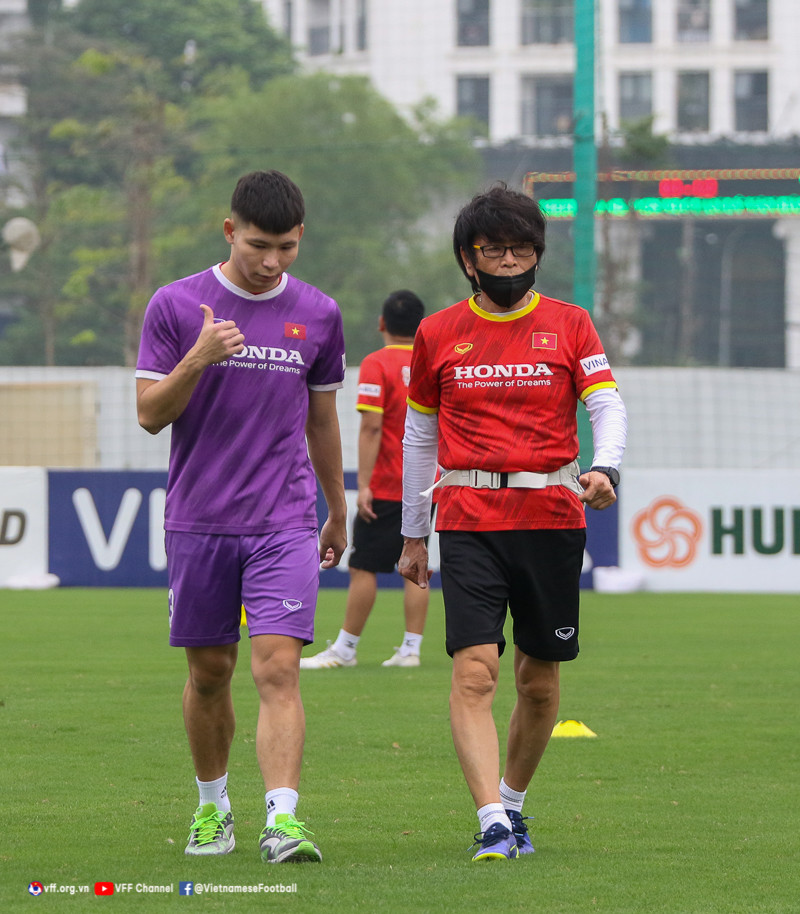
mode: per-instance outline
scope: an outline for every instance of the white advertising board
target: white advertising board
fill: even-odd
[[[44,468],[12,467],[0,467],[0,587],[5,587],[16,581],[42,579],[47,572],[48,542],[47,473]]]
[[[800,592],[800,481],[795,470],[632,470],[624,472],[620,495],[620,564],[623,569],[643,576],[645,589],[653,591],[763,592]]]

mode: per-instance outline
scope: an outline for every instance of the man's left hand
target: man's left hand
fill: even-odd
[[[606,474],[595,471],[590,471],[579,476],[579,481],[585,492],[580,496],[580,500],[595,510],[602,510],[613,504],[616,500],[615,490]]]
[[[320,532],[319,543],[319,555],[322,569],[334,567],[338,565],[347,546],[346,521],[334,521],[329,517],[325,522]]]

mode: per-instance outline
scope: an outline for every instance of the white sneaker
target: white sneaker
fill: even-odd
[[[395,666],[404,667],[416,667],[420,666],[420,656],[417,654],[402,655],[399,648],[395,648],[395,652],[393,656],[381,664],[384,667],[391,667]]]
[[[301,669],[326,669],[340,667],[352,667],[357,665],[357,660],[355,656],[351,659],[346,659],[337,653],[328,641],[328,648],[316,654],[309,657],[301,658],[299,665]]]

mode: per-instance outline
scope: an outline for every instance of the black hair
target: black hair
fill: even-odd
[[[425,312],[424,304],[415,293],[408,290],[398,290],[391,293],[383,303],[382,314],[387,332],[394,336],[401,337],[413,338]]]
[[[459,267],[474,286],[474,282],[467,272],[461,256],[462,249],[473,265],[476,261],[476,253],[472,246],[476,238],[481,237],[492,243],[505,244],[520,242],[532,242],[539,264],[544,254],[546,222],[544,214],[536,201],[522,193],[510,190],[504,182],[498,182],[487,191],[477,195],[461,209],[456,219],[453,235],[453,249]]]
[[[278,170],[250,172],[240,178],[232,195],[231,206],[232,215],[244,223],[253,225],[262,231],[274,234],[285,234],[304,222],[305,208],[302,193],[295,183]]]

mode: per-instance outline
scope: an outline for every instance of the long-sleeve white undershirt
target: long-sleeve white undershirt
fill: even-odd
[[[591,422],[594,451],[593,465],[620,468],[627,438],[627,412],[618,390],[614,388],[604,388],[591,393],[584,401]]]
[[[403,444],[403,504],[402,535],[410,537],[424,537],[430,533],[431,508],[432,494],[421,495],[434,484],[437,468],[438,438],[438,414],[423,413],[409,407],[407,411]]]

